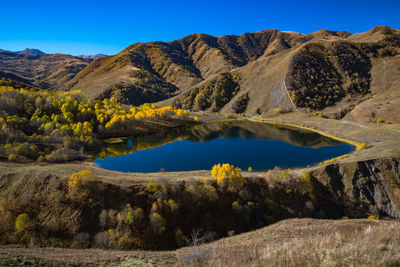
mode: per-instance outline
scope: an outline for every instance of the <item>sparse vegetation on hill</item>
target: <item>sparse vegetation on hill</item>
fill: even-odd
[[[364,95],[370,93],[371,73],[371,58],[383,56],[393,56],[397,53],[392,49],[382,43],[354,43],[347,41],[336,41],[328,45],[311,43],[306,45],[294,56],[287,75],[286,80],[291,93],[291,97],[293,101],[297,106],[315,110],[320,110],[338,102],[347,95],[352,96]]]
[[[250,99],[249,98],[248,93],[241,95],[234,103],[232,108],[234,113],[240,114],[245,112]]]
[[[138,79],[137,83],[133,84],[118,83],[107,89],[95,99],[101,100],[107,98],[114,98],[118,99],[121,103],[129,105],[133,105],[137,106],[146,103],[156,102],[162,100],[166,99],[174,95],[174,94],[178,89],[173,85],[169,83],[165,82],[165,80],[156,75],[144,70],[141,70],[132,72],[132,76]]]
[[[213,81],[211,81],[199,87],[196,87],[187,92],[179,98],[174,101],[174,106],[185,109],[204,110],[211,108],[211,110],[215,112],[218,111],[226,104],[237,94],[240,89],[239,80],[241,79],[237,76],[233,76],[229,73],[225,73],[220,75]]]

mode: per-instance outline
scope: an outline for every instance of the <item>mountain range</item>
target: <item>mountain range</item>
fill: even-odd
[[[239,35],[229,35],[217,37],[205,34],[193,34],[171,42],[136,43],[126,48],[116,55],[74,56],[59,54],[50,55],[34,49],[26,49],[18,53],[0,50],[0,76],[13,77],[38,88],[60,90],[80,89],[91,98],[96,99],[115,96],[126,104],[139,105],[146,102],[156,102],[161,105],[172,105],[188,109],[267,116],[288,112],[307,112],[330,118],[358,121],[376,121],[399,122],[400,92],[400,31],[389,27],[378,26],[366,32],[353,34],[345,31],[335,31],[321,30],[310,34],[273,30],[267,30]]]

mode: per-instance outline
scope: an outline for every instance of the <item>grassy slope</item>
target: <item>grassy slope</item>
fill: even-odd
[[[398,67],[400,64],[400,55],[390,58],[381,58],[373,60],[371,74],[372,78],[371,89],[373,96],[372,98],[363,102],[356,107],[353,111],[346,115],[344,119],[348,120],[364,122],[372,121],[374,122],[379,118],[394,123],[400,122],[399,112],[400,102],[399,92],[400,80],[400,68]]]
[[[203,34],[195,34],[169,43],[157,42],[142,44],[134,44],[114,56],[92,62],[88,67],[81,71],[71,83],[74,88],[83,88],[91,97],[95,97],[105,90],[122,81],[129,85],[138,82],[131,77],[129,67],[120,72],[121,65],[140,68],[161,77],[168,83],[172,84],[181,90],[185,91],[204,80],[211,79],[217,74],[228,71],[247,64],[259,58],[283,51],[306,41],[313,37],[296,33],[286,33],[272,30],[253,33],[249,33],[239,36],[229,36],[215,37]]]
[[[231,237],[225,238],[208,244],[184,248],[174,251],[157,252],[145,251],[125,251],[90,249],[80,250],[53,248],[4,248],[0,250],[0,259],[11,261],[11,260],[45,266],[62,265],[66,266],[77,265],[94,266],[104,265],[111,266],[148,266],[186,266],[190,265],[201,266],[339,266],[398,266],[400,262],[400,226],[398,222],[391,221],[363,220],[338,220],[290,219],[263,228],[258,230]]]
[[[10,73],[28,81],[32,84],[37,87],[46,89],[51,88],[62,89],[66,89],[65,84],[75,76],[80,71],[85,68],[88,64],[87,62],[79,58],[73,56],[62,54],[47,54],[38,56],[28,55],[20,55],[10,52],[0,52],[0,70],[5,73]]]
[[[367,32],[351,35],[345,32],[335,32],[323,30],[307,35],[290,32],[268,31],[246,34],[239,36],[229,36],[215,37],[202,34],[190,35],[184,38],[168,43],[157,42],[144,44],[136,44],[131,46],[114,56],[96,60],[78,74],[71,83],[74,88],[82,89],[92,97],[96,97],[109,87],[122,82],[125,86],[135,85],[139,80],[131,74],[138,69],[142,69],[158,77],[166,83],[162,86],[170,85],[176,87],[176,91],[170,89],[164,98],[155,90],[154,100],[161,105],[171,105],[175,98],[170,96],[183,93],[191,88],[201,86],[216,79],[218,74],[228,71],[241,77],[240,86],[241,90],[220,112],[225,113],[232,113],[232,106],[240,96],[248,93],[250,100],[245,115],[256,115],[261,113],[265,117],[271,116],[271,111],[276,108],[283,110],[293,110],[293,106],[290,101],[285,86],[284,81],[293,58],[306,44],[315,43],[330,47],[332,43],[342,41],[375,43],[383,40],[389,36],[399,36],[399,31],[382,27],[377,27]],[[351,98],[347,97],[335,104],[324,109],[323,113],[332,116],[353,109],[344,119],[361,122],[374,121],[378,118],[393,122],[398,122],[397,110],[398,88],[398,65],[400,57],[377,58],[372,60],[371,82],[372,99],[365,101],[366,97],[356,96]]]

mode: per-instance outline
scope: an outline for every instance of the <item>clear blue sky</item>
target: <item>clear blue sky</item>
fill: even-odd
[[[158,1],[112,0],[108,1],[44,0],[19,1],[15,0],[2,0],[0,4],[1,9],[0,30],[1,28],[0,48],[14,51],[26,48],[37,48],[47,53],[61,52],[75,55],[100,53],[115,54],[127,46],[136,42],[169,41],[194,33],[205,33],[213,35],[239,34],[267,29],[287,30],[308,33],[316,31],[322,28],[330,30],[346,30],[353,33],[366,31],[377,25],[390,26],[400,30],[400,0],[365,0],[361,1],[349,0],[326,1],[322,0],[287,1],[283,0],[267,1],[238,0],[222,1]]]

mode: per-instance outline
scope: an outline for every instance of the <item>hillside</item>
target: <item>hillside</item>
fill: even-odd
[[[119,96],[125,103],[137,105],[147,102],[158,102],[162,105],[173,104],[178,107],[197,110],[219,111],[225,113],[244,113],[248,115],[261,115],[265,117],[291,111],[310,112],[326,117],[356,121],[376,121],[379,117],[382,121],[399,122],[400,118],[394,115],[397,111],[399,72],[398,65],[400,61],[400,31],[387,27],[376,27],[367,32],[351,35],[350,33],[322,30],[309,34],[268,30],[236,36],[232,35],[217,37],[204,34],[193,34],[172,42],[137,43],[128,47],[116,55],[95,60],[73,78],[68,85],[74,89],[81,89],[92,98]]]
[[[9,266],[28,266],[32,265],[43,266],[173,266],[333,266],[398,266],[400,262],[399,239],[400,241],[399,223],[394,221],[368,220],[369,219],[345,220],[289,219],[254,231],[226,238],[207,244],[202,244],[200,238],[197,245],[172,251],[136,251],[92,249],[38,248],[5,248],[0,251],[0,265]]]
[[[238,67],[244,66],[264,55],[271,55],[295,46],[310,39],[312,37],[294,33],[287,33],[274,30],[249,33],[238,36],[229,36],[215,37],[204,34],[194,34],[172,42],[137,43],[125,49],[117,55],[96,60],[76,76],[71,82],[72,87],[82,89],[91,97],[97,97],[102,94],[111,95],[118,94],[130,102],[141,103],[143,99],[136,99],[140,92],[148,90],[152,91],[146,96],[153,101],[157,101],[168,98],[175,94],[185,91],[197,84],[218,74],[222,74]]]
[[[66,82],[73,78],[76,74],[88,65],[88,61],[77,57],[63,54],[47,54],[35,49],[26,49],[17,53],[6,51],[0,51],[0,77],[10,78],[18,81],[22,81],[36,87],[44,89],[66,89]]]
[[[378,26],[366,32],[353,34],[342,32],[323,30],[308,34],[271,30],[243,34],[239,36],[231,35],[216,37],[205,34],[193,34],[171,42],[135,43],[114,56],[96,55],[75,57],[62,54],[46,54],[36,49],[26,49],[16,53],[0,50],[0,76],[9,78],[44,89],[81,89],[91,98],[101,99],[116,96],[125,104],[139,105],[148,102],[157,102],[161,105],[172,105],[189,109],[228,113],[243,113],[250,116],[257,115],[268,117],[292,111],[313,113],[324,117],[363,122],[399,122],[399,98],[400,31],[387,27]]]

